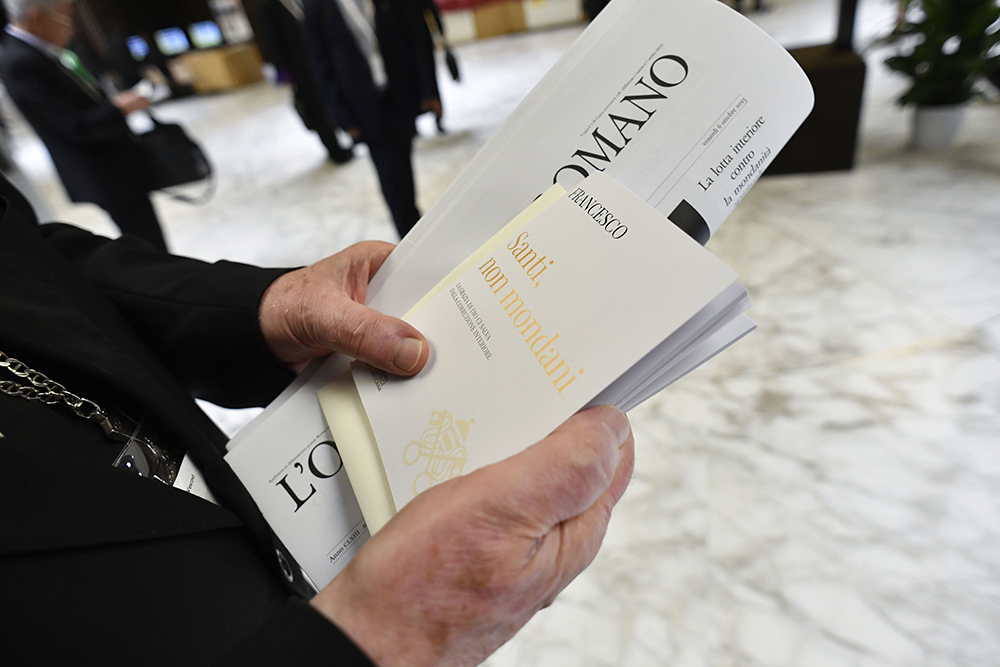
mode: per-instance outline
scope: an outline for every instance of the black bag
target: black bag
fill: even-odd
[[[455,82],[461,82],[461,76],[457,59],[447,42],[445,42],[443,47],[444,51],[446,66],[452,78]]]
[[[199,144],[190,138],[180,125],[161,122],[153,118],[154,128],[148,132],[137,136],[145,156],[148,169],[148,183],[151,190],[161,190],[180,185],[211,179],[213,172],[210,162]],[[185,201],[196,202],[193,198],[169,193],[177,198]],[[212,187],[210,182],[207,194],[211,193]]]

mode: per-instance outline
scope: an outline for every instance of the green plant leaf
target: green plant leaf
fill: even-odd
[[[1000,69],[1000,56],[988,56],[990,49],[1000,41],[1000,5],[997,0],[900,0],[901,6],[905,7],[905,20],[881,42],[900,45],[900,52],[884,61],[888,67],[905,74],[913,80],[913,86],[898,99],[901,104],[939,105],[964,103],[973,97],[975,83],[981,77]],[[951,53],[947,53],[942,49],[948,40],[958,37],[958,42]]]

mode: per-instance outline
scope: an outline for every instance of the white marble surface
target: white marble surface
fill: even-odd
[[[759,331],[632,413],[638,454],[636,478],[616,511],[604,548],[592,567],[488,662],[494,667],[566,666],[856,667],[1000,665],[1000,105],[982,102],[972,105],[955,149],[931,156],[905,150],[908,113],[892,104],[904,83],[881,67],[882,52],[871,51],[858,167],[852,172],[767,179],[757,185],[709,246],[740,273],[752,295]],[[326,163],[318,140],[304,130],[289,106],[287,90],[260,86],[231,94],[167,104],[160,115],[181,120],[204,142],[219,168],[219,192],[211,204],[196,209],[159,198],[170,244],[181,254],[279,265],[307,263],[363,238],[394,239],[367,160],[339,167]],[[428,207],[580,30],[572,28],[463,45],[458,51],[466,78],[460,87],[443,80],[449,135],[436,137],[426,124],[416,154],[421,205]],[[759,22],[786,45],[829,41],[835,28],[833,0],[776,0]],[[38,141],[20,129],[16,156],[59,216],[103,233],[115,232],[99,210],[66,203]],[[890,0],[866,0],[860,7],[859,42],[866,44],[893,16]]]

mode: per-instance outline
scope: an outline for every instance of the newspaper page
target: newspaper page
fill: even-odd
[[[598,171],[608,174],[701,243],[714,233],[810,112],[813,98],[807,78],[789,54],[756,26],[717,0],[613,0],[526,98],[446,192],[386,260],[368,288],[368,305],[399,317],[554,182],[571,191],[587,176]],[[315,425],[324,419],[316,395],[347,363],[335,355],[305,372],[229,444],[230,451],[281,448],[289,464],[316,439]],[[710,357],[753,327],[743,315],[678,357],[654,379],[643,373],[643,387],[618,388],[633,403]],[[255,487],[274,488],[275,470],[249,467],[237,472],[257,499]],[[274,419],[282,424],[280,441],[268,424]],[[354,515],[341,517],[338,526],[351,524]],[[279,534],[297,559],[301,553]],[[343,486],[349,494],[346,475],[336,475]],[[320,587],[323,578],[306,569]],[[300,528],[311,535],[319,534],[315,528]]]
[[[402,315],[437,282],[554,182],[571,191],[587,174],[604,171],[676,223],[701,235],[714,233],[810,112],[814,96],[805,74],[786,50],[743,16],[716,0],[614,0],[582,34],[402,242],[382,267],[369,288],[369,305],[389,314]]]

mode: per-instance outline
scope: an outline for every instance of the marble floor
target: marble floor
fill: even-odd
[[[589,569],[488,663],[493,666],[932,667],[1000,665],[1000,105],[985,100],[972,104],[955,148],[933,156],[906,151],[908,113],[892,103],[905,84],[880,65],[885,53],[871,48],[858,167],[851,172],[769,178],[757,184],[708,247],[739,272],[753,299],[757,332],[631,413],[639,457],[634,481],[615,513],[603,550]],[[161,117],[180,120],[204,143],[219,169],[218,192],[210,204],[194,208],[157,197],[169,241],[176,252],[207,259],[225,258],[271,265],[306,264],[364,238],[395,239],[366,158],[334,167],[291,110],[288,89],[260,85],[229,94],[163,104]],[[448,135],[424,125],[416,151],[421,206],[427,208],[578,33],[579,26],[462,45],[457,51],[466,75],[461,86],[443,80]],[[835,23],[833,0],[773,0],[770,11],[755,20],[790,47],[830,41]],[[15,135],[16,158],[45,198],[54,216],[109,235],[116,231],[98,209],[67,204],[39,142],[22,128]],[[892,20],[892,1],[862,0],[858,41],[865,46]],[[230,429],[247,415],[212,411]]]

